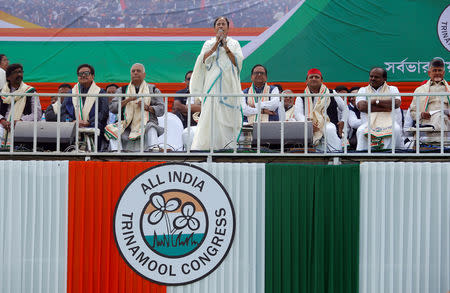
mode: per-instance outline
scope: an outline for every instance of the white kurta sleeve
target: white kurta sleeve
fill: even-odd
[[[241,99],[241,103],[243,114],[243,115],[248,116],[258,114],[257,107],[254,108],[249,106],[246,101],[246,97],[242,97]]]
[[[294,116],[296,121],[304,122],[305,120],[304,109],[304,105],[303,101],[301,97],[297,97],[295,102],[295,106],[294,112],[295,112]]]
[[[361,119],[358,119],[355,112],[353,111],[349,111],[349,115],[348,124],[351,128],[357,129],[362,123]]]
[[[356,97],[355,103],[356,105],[361,101],[366,101],[366,97],[364,96],[359,95],[357,96]],[[361,87],[358,91],[358,94],[364,94],[366,93],[366,89],[365,87]]]
[[[6,74],[4,70],[2,69],[0,69],[0,88],[1,90],[6,83]]]
[[[396,100],[400,100],[401,102],[401,98],[398,88],[394,86],[388,86],[390,87],[390,91],[394,94],[398,94],[395,97]]]
[[[279,97],[270,97],[270,99],[269,101],[261,102],[261,109],[267,109],[271,111],[276,111],[279,105],[280,99]],[[276,87],[269,93],[274,94],[279,94],[279,91],[277,87]]]
[[[348,120],[349,112],[348,114],[349,110],[347,105],[346,105],[344,100],[339,96],[335,96],[335,100],[337,104],[338,108],[338,117],[339,121],[345,121],[347,118]]]

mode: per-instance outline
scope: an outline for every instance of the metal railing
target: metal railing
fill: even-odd
[[[211,111],[210,143],[209,148],[201,151],[191,149],[192,138],[191,133],[191,124],[192,114],[190,98],[199,96],[192,94],[143,94],[125,95],[129,97],[162,97],[164,102],[164,117],[163,124],[164,130],[162,147],[160,152],[149,152],[144,143],[144,139],[140,139],[139,152],[127,152],[123,150],[121,139],[118,139],[118,152],[102,151],[98,150],[100,135],[104,132],[98,128],[99,98],[107,99],[107,97],[124,97],[124,94],[98,94],[95,103],[95,117],[94,128],[82,129],[79,121],[75,119],[75,141],[71,151],[61,150],[61,123],[68,123],[61,121],[61,109],[57,115],[55,151],[50,151],[38,149],[38,138],[37,132],[38,124],[41,118],[34,114],[32,150],[24,150],[17,147],[14,142],[15,130],[15,123],[11,123],[10,144],[8,148],[4,148],[5,141],[2,137],[2,150],[0,156],[9,155],[75,156],[172,156],[176,157],[197,156],[210,157],[237,156],[244,157],[251,156],[296,157],[312,156],[321,157],[381,157],[390,156],[394,157],[417,156],[423,157],[430,156],[450,156],[450,149],[445,148],[447,141],[444,114],[444,100],[450,93],[401,93],[397,96],[416,96],[416,114],[415,121],[420,121],[419,100],[429,96],[439,96],[441,120],[440,135],[438,143],[432,151],[426,150],[421,150],[421,143],[420,139],[422,130],[418,127],[414,128],[415,134],[414,147],[407,149],[397,149],[393,146],[390,150],[374,151],[371,147],[371,131],[368,132],[368,148],[364,151],[350,151],[346,142],[340,151],[329,150],[327,132],[323,130],[324,136],[320,147],[308,145],[308,138],[307,123],[304,123],[304,140],[297,143],[304,148],[286,148],[284,132],[287,121],[280,121],[280,149],[267,149],[261,147],[261,115],[258,115],[256,146],[251,148],[239,146],[238,133],[234,132],[232,141],[220,149],[215,149],[213,145],[216,134],[214,120],[216,103],[210,103],[210,109],[202,109],[202,111]],[[168,141],[168,95],[172,97],[187,97],[187,125],[188,141],[182,150],[170,151]],[[289,97],[320,97],[328,99],[342,95],[337,93],[327,94],[246,94],[226,95],[230,98],[238,100],[237,106],[243,97],[280,97],[280,107],[284,107],[284,98]],[[347,107],[348,96],[365,96],[368,102],[367,128],[370,130],[371,101],[379,97],[391,97],[398,94],[349,94],[345,94],[344,102]],[[87,97],[89,94],[72,94],[32,93],[32,98],[37,100],[41,96],[57,96],[59,105],[62,105],[61,98],[70,98],[74,96]],[[392,145],[395,145],[396,134],[395,127],[395,97],[391,104],[392,136]],[[90,136],[94,144],[90,150],[80,149],[81,136]],[[239,117],[242,113],[238,105],[233,112],[233,119],[236,129],[241,127]],[[118,114],[119,138],[122,131],[122,108],[119,100]],[[141,103],[141,132],[145,137],[144,112],[144,103]],[[348,138],[348,116],[344,115],[343,137]],[[219,99],[224,95],[208,95],[206,99]],[[261,102],[256,104],[258,114],[261,113]],[[14,113],[15,102],[13,98],[10,113]],[[308,112],[307,103],[304,103],[304,116]],[[24,94],[11,93],[7,96],[23,96]],[[37,113],[37,102],[34,102],[34,113]],[[327,117],[326,107],[323,113],[324,117]]]

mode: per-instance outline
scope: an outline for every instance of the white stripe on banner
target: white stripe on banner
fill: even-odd
[[[377,162],[361,164],[360,231],[360,249],[359,292],[370,293],[410,293],[434,292],[445,293],[450,291],[450,163],[393,163]]]
[[[34,161],[0,161],[0,292],[5,293],[34,292],[66,292],[67,242],[68,162]]]
[[[196,165],[208,171],[218,178],[227,190],[232,200],[236,215],[236,230],[232,248],[222,264],[215,271],[205,278],[190,285],[174,287],[167,287],[167,293],[226,293],[235,292],[258,293],[264,292],[265,224],[265,165],[261,164],[201,163]]]

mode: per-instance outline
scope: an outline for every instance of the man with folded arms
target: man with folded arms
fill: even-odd
[[[266,97],[247,97],[243,97],[241,101],[242,110],[244,115],[244,122],[254,123],[258,121],[258,114],[262,115],[260,116],[261,122],[275,121],[279,120],[278,114],[279,98],[278,96]],[[252,68],[251,75],[252,83],[250,87],[243,90],[243,94],[278,94],[279,92],[277,87],[267,84],[267,70],[262,64],[257,64]],[[258,103],[260,103],[261,112],[258,113]]]
[[[34,88],[28,85],[23,82],[23,66],[20,64],[10,64],[6,70],[6,83],[1,90],[0,111],[0,129],[1,147],[9,146],[11,138],[11,121],[30,121],[39,120],[42,115],[42,112],[39,98],[32,96],[31,93],[37,92]],[[20,93],[25,95],[19,96],[8,96],[7,93]],[[11,106],[14,101],[14,113],[11,112]],[[36,106],[36,113],[35,110],[35,102]]]
[[[416,89],[414,93],[424,93],[447,92],[449,94],[443,97],[439,96],[415,96],[410,106],[410,113],[413,120],[416,121],[416,99],[419,99],[419,119],[421,125],[433,125],[435,132],[432,136],[440,136],[441,124],[441,98],[443,98],[444,121],[443,130],[446,131],[450,130],[449,114],[450,104],[450,86],[444,79],[445,71],[445,65],[442,59],[436,58],[430,62],[429,67],[428,74],[430,78],[427,82]]]
[[[387,74],[386,70],[380,67],[373,67],[369,73],[369,85],[365,87],[360,88],[358,92],[359,96],[357,97],[356,102],[357,107],[361,112],[362,125],[357,128],[357,146],[356,150],[368,150],[368,134],[369,132],[367,120],[368,106],[369,98],[363,94],[372,93],[392,94],[390,96],[385,96],[373,97],[370,99],[371,105],[370,121],[371,147],[378,149],[390,149],[393,143],[392,138],[393,131],[395,131],[395,147],[400,149],[404,146],[400,124],[396,120],[401,117],[400,108],[401,100],[397,87],[387,85]],[[395,103],[394,124],[391,115],[392,104],[392,99],[395,99]]]

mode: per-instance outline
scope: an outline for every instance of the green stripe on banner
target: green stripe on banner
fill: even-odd
[[[25,74],[24,79],[28,82],[77,82],[76,70],[78,65],[85,63],[91,64],[95,69],[95,82],[127,82],[130,78],[130,66],[135,63],[142,63],[146,68],[146,79],[150,82],[182,82],[187,71],[193,69],[196,59],[202,48],[204,41],[114,41],[64,42],[2,42],[2,53],[7,55],[11,63],[23,63]],[[239,43],[243,46],[249,41],[244,41]]]
[[[327,166],[318,166],[279,164],[267,164],[266,169],[266,239],[265,292],[303,292],[308,293],[331,292],[357,292],[358,288],[359,226],[359,165]]]

